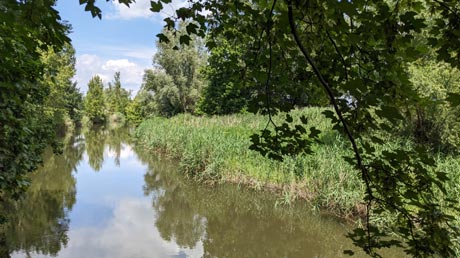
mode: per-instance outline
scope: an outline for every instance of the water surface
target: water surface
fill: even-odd
[[[67,138],[63,154],[55,155],[50,151],[46,151],[44,164],[32,177],[32,184],[23,201],[7,203],[9,222],[2,231],[0,238],[0,257],[59,257],[66,258],[95,257],[106,258],[182,257],[342,257],[343,249],[354,249],[349,240],[344,237],[349,227],[332,218],[313,214],[306,205],[298,204],[289,208],[277,205],[278,199],[270,194],[243,190],[235,186],[222,185],[213,187],[197,184],[180,174],[174,162],[135,146],[130,140],[127,129],[88,131],[81,135]]]

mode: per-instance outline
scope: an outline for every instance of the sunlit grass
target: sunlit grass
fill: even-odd
[[[362,186],[357,173],[340,157],[346,154],[342,137],[330,130],[331,125],[321,114],[322,109],[316,108],[293,111],[294,118],[304,114],[308,119],[310,124],[325,132],[322,136],[324,144],[320,146],[315,146],[315,154],[292,157],[286,157],[283,162],[270,160],[253,151],[249,150],[250,142],[249,136],[264,128],[267,124],[267,117],[250,114],[242,114],[214,117],[197,117],[185,114],[168,119],[158,117],[152,118],[142,123],[136,131],[136,136],[141,143],[152,149],[165,152],[173,158],[180,160],[180,167],[186,174],[200,180],[215,182],[231,182],[246,185],[257,189],[268,188],[278,192],[291,200],[297,198],[303,198],[308,200],[317,207],[325,207],[342,212],[347,211],[351,213],[362,198]]]
[[[363,199],[364,187],[361,181],[359,172],[355,170],[344,160],[342,156],[352,156],[349,143],[343,136],[332,130],[332,124],[320,113],[325,109],[317,108],[308,108],[301,110],[295,110],[291,114],[295,119],[304,114],[309,119],[309,126],[314,126],[323,132],[320,136],[322,143],[313,146],[314,154],[287,157],[281,162],[268,159],[253,151],[249,150],[251,135],[266,127],[268,118],[261,115],[247,114],[207,117],[198,117],[186,114],[176,116],[170,119],[155,117],[143,122],[136,131],[138,142],[155,151],[161,151],[180,161],[180,168],[187,175],[199,180],[213,183],[226,182],[241,184],[257,189],[267,189],[275,191],[279,194],[281,202],[285,203],[297,199],[306,199],[316,208],[325,208],[334,213],[342,215],[352,215],[363,211],[361,203]],[[460,160],[453,158],[439,157],[438,167],[451,174],[452,180],[447,186],[449,195],[457,199],[460,195],[460,177],[457,171],[460,166]],[[381,149],[392,149],[400,147],[411,148],[411,142],[395,137],[382,146],[377,147]],[[279,123],[284,116],[275,117],[275,123]]]

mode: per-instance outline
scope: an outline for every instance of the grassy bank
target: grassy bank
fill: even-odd
[[[188,175],[200,180],[215,182],[231,182],[245,185],[258,189],[269,189],[280,193],[280,202],[288,202],[297,198],[307,199],[316,207],[326,207],[331,211],[344,214],[356,211],[362,198],[363,187],[357,174],[341,157],[347,153],[346,149],[348,144],[344,139],[330,130],[331,126],[321,113],[322,109],[316,108],[311,108],[294,112],[294,116],[306,115],[311,124],[323,131],[322,140],[326,143],[320,146],[314,146],[315,154],[288,158],[281,162],[266,159],[256,152],[249,150],[250,140],[249,136],[266,126],[267,118],[259,115],[247,114],[213,117],[196,117],[189,115],[181,115],[168,119],[156,117],[143,122],[136,131],[136,137],[140,143],[151,149],[164,152],[172,157],[180,160],[181,169]]]
[[[196,179],[211,182],[231,182],[248,186],[257,189],[267,189],[279,192],[280,202],[288,202],[299,198],[309,200],[315,208],[325,208],[334,213],[344,216],[356,214],[362,211],[360,204],[362,200],[364,188],[358,172],[342,159],[343,155],[351,155],[348,141],[332,130],[331,125],[320,112],[324,110],[317,107],[293,111],[294,118],[304,115],[309,119],[309,123],[315,126],[323,132],[320,137],[323,144],[313,146],[314,154],[287,158],[282,162],[275,161],[262,157],[259,153],[249,150],[250,142],[250,135],[265,127],[267,123],[267,118],[259,115],[247,114],[213,117],[196,117],[189,115],[180,115],[169,119],[163,118],[152,118],[142,123],[135,132],[138,142],[153,150],[163,152],[180,161],[180,166],[183,172]],[[452,180],[447,187],[450,197],[457,199],[460,195],[460,178],[457,171],[460,166],[459,159],[451,158],[438,158],[439,167],[452,176]],[[402,145],[401,141],[390,141],[382,148],[394,148]],[[408,144],[407,140],[404,145]]]

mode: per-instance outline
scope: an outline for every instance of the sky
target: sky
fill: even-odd
[[[121,82],[123,87],[132,91],[133,97],[141,86],[144,70],[152,67],[152,58],[156,51],[156,36],[163,27],[163,19],[167,16],[173,14],[175,9],[185,6],[187,0],[174,0],[159,13],[153,13],[149,11],[150,5],[150,0],[138,0],[129,8],[116,2],[101,0],[97,1],[97,5],[102,11],[102,20],[92,17],[90,13],[84,11],[84,5],[79,5],[79,0],[59,0],[56,7],[62,19],[72,25],[72,32],[69,36],[76,51],[76,75],[74,79],[82,92],[86,92],[88,83],[92,76],[97,74],[102,78],[106,87],[108,82],[113,81],[114,72],[121,72]]]

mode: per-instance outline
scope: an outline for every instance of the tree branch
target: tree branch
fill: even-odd
[[[272,71],[272,41],[271,36],[272,22],[273,22],[271,18],[273,14],[273,12],[277,2],[277,0],[274,0],[267,20],[267,29],[266,27],[267,33],[266,31],[269,47],[269,59],[268,70],[267,79],[265,83],[266,99],[266,104],[269,117],[269,120],[266,127],[271,123],[275,126],[276,126],[272,118],[271,109],[270,111],[271,101],[270,86],[270,82]]]
[[[358,169],[361,171],[361,175],[365,183],[366,187],[366,192],[368,196],[367,204],[368,208],[367,216],[369,216],[369,210],[373,199],[374,199],[370,183],[370,179],[366,169],[363,165],[362,158],[355,139],[350,130],[340,108],[339,107],[334,95],[332,89],[321,73],[313,60],[303,45],[298,34],[294,20],[294,17],[292,4],[292,0],[286,0],[288,7],[288,15],[289,23],[291,30],[293,36],[297,45],[307,61],[310,65],[319,81],[326,91],[337,115],[352,146],[355,157],[357,164]],[[366,221],[367,226],[368,244],[369,249],[371,245],[370,229],[369,224],[370,226],[369,217]]]

